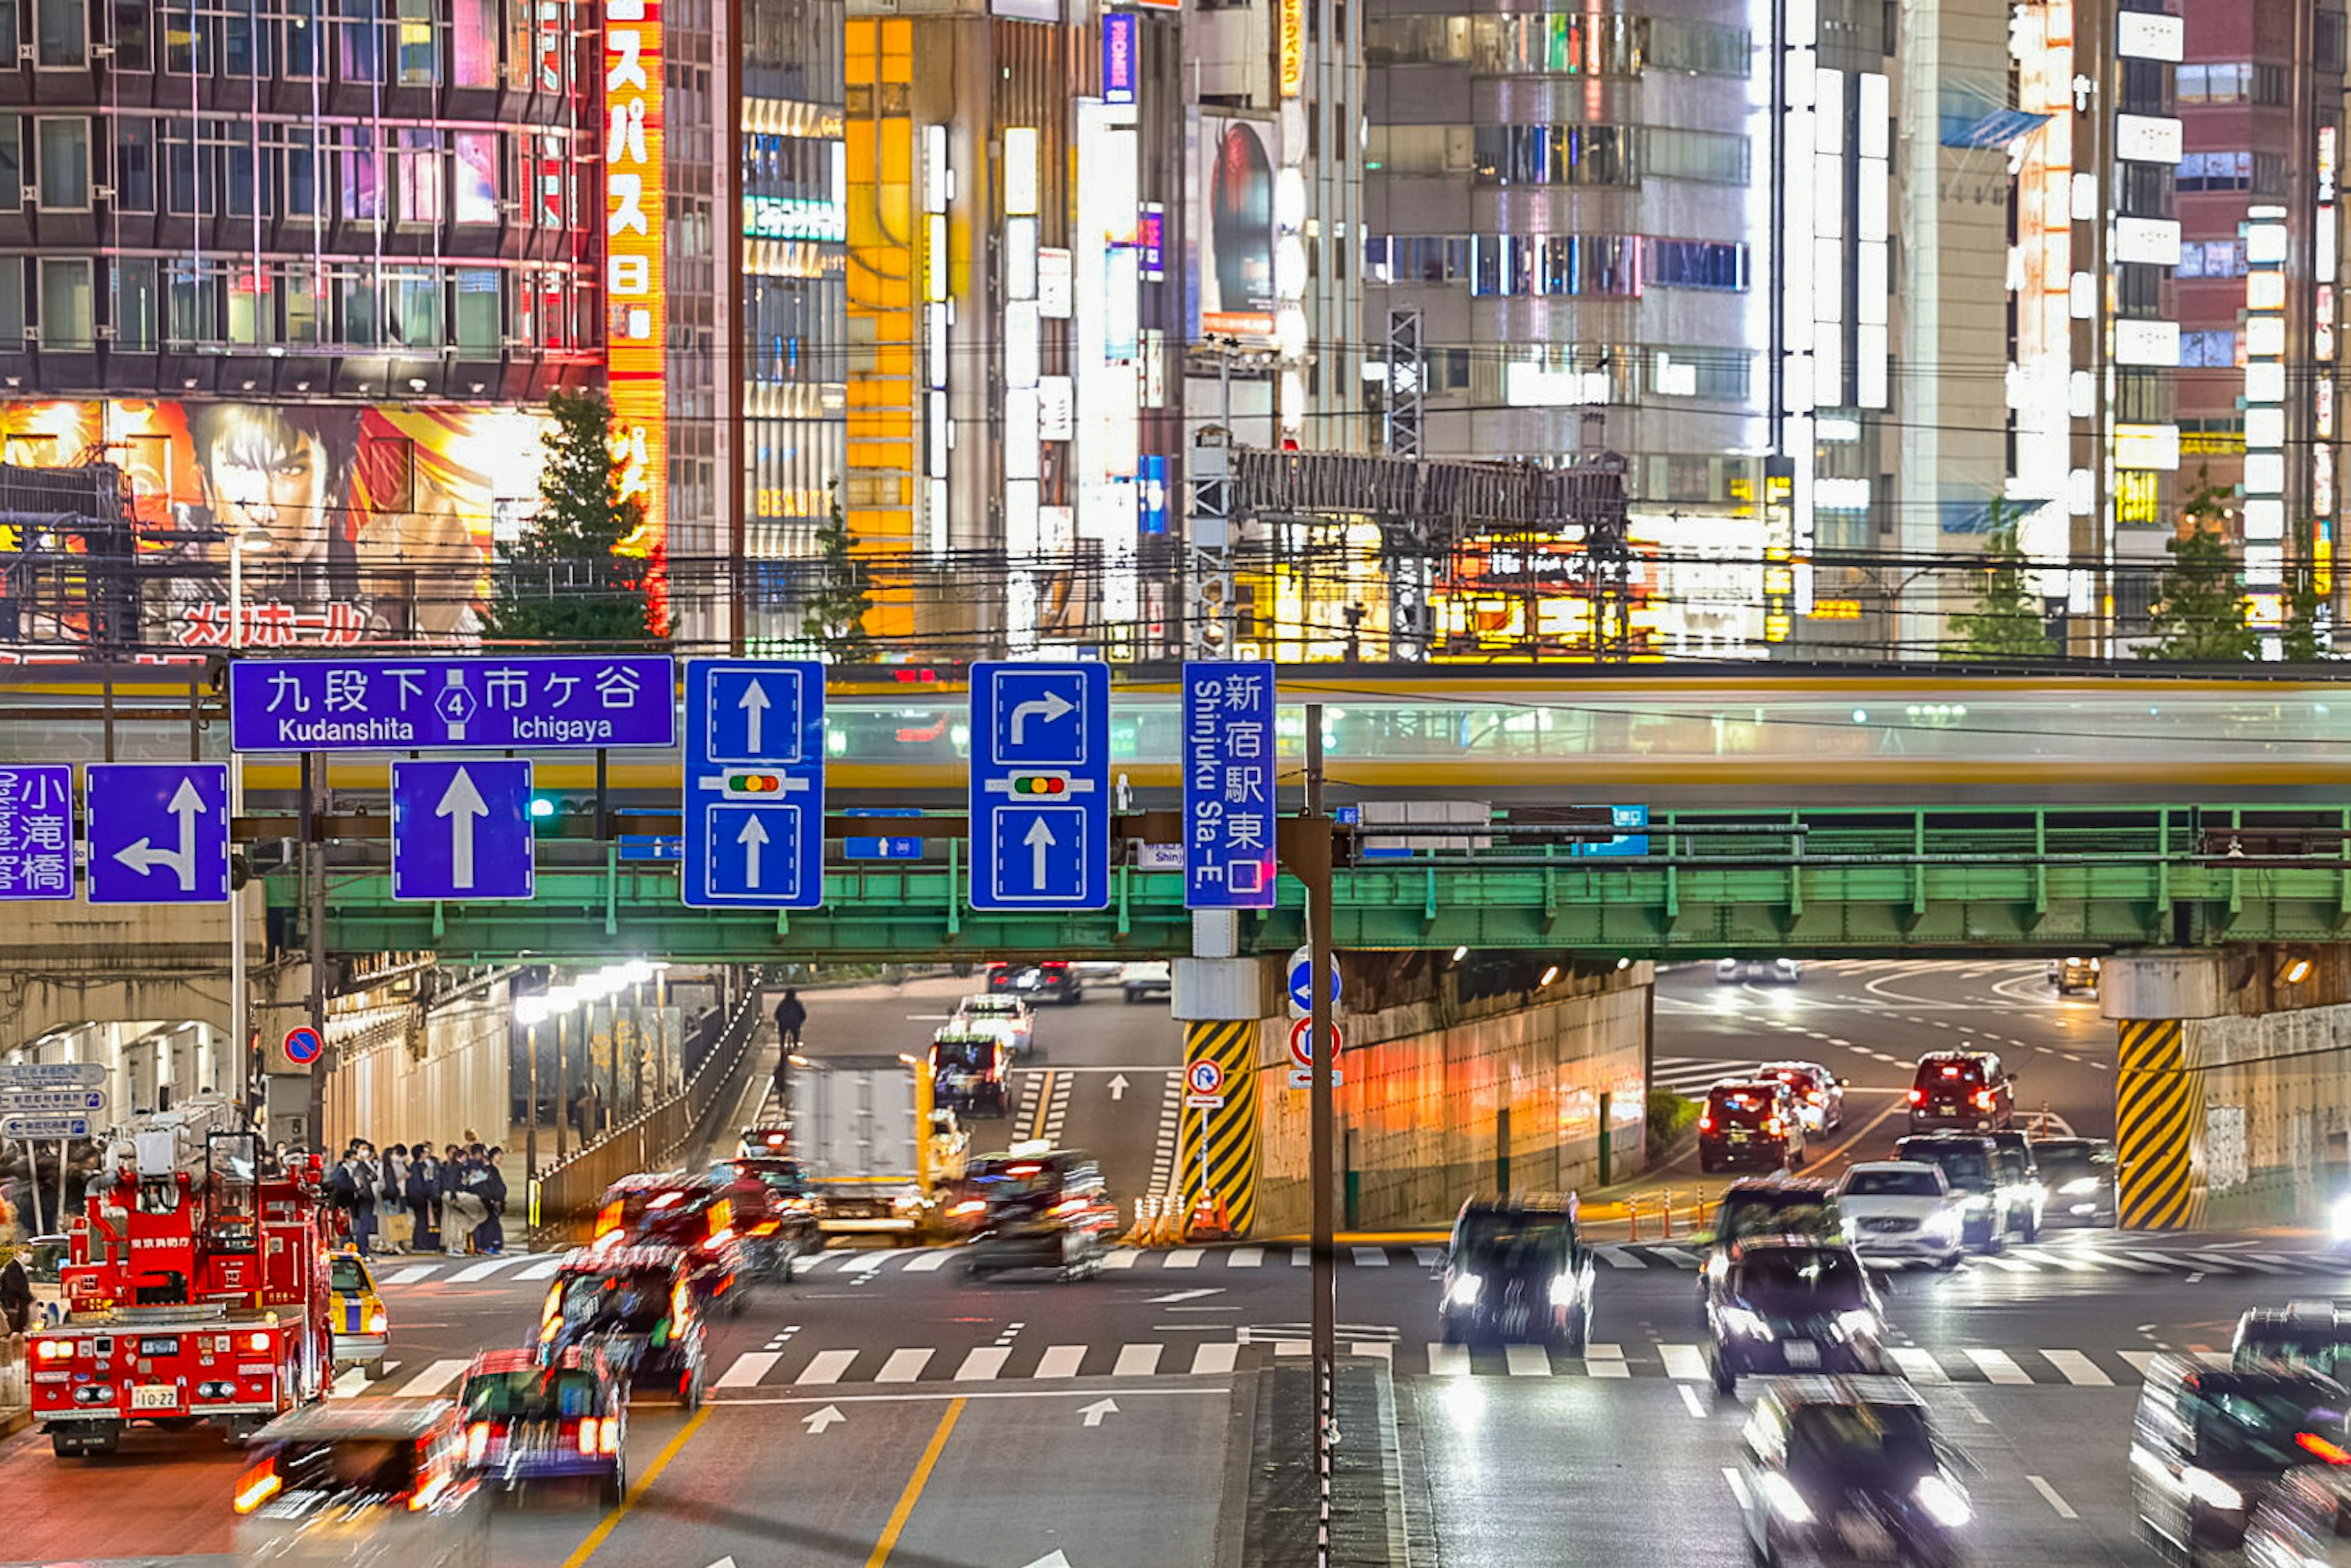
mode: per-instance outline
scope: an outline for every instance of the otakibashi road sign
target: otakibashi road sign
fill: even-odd
[[[0,900],[68,900],[74,895],[72,767],[61,764],[0,768]]]
[[[532,897],[535,880],[531,822],[532,766],[528,760],[484,758],[466,761],[395,761],[392,765],[392,895],[395,900],[523,900]]]
[[[88,900],[93,904],[178,904],[225,902],[229,895],[228,766],[224,763],[121,763],[87,765]]]
[[[1103,663],[977,663],[971,667],[971,750],[969,792],[972,845],[970,903],[978,910],[1102,909],[1109,903],[1109,671]]]
[[[686,905],[811,909],[822,904],[825,671],[821,663],[788,661],[689,660],[687,665],[682,896]]]
[[[361,750],[664,747],[675,743],[674,666],[667,655],[240,660],[230,666],[231,746],[239,752]]]

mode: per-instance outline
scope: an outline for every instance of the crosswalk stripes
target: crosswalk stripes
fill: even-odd
[[[1083,1345],[1049,1345],[1041,1357],[1035,1375],[1040,1379],[1053,1380],[1074,1378],[1080,1375],[1087,1347]]]
[[[781,1358],[780,1353],[762,1351],[747,1353],[739,1356],[718,1378],[713,1386],[718,1388],[756,1386]]]
[[[1155,1139],[1151,1189],[1154,1194],[1166,1193],[1174,1186],[1182,1111],[1182,1078],[1180,1071],[1167,1073],[1164,1080],[1159,1120]]]
[[[923,1371],[935,1353],[931,1348],[900,1348],[892,1352],[874,1378],[875,1383],[912,1383],[919,1380]]]
[[[987,1381],[996,1379],[1010,1358],[1010,1348],[998,1345],[989,1345],[972,1348],[958,1366],[954,1375],[956,1381]]]
[[[840,1382],[857,1358],[858,1352],[842,1350],[830,1350],[818,1353],[793,1382],[804,1385],[828,1385]]]
[[[1949,1383],[1950,1379],[1932,1354],[1921,1347],[1892,1347],[1887,1354],[1902,1375],[1914,1383],[1928,1384]]]
[[[2087,1355],[2076,1350],[2065,1349],[2045,1349],[2041,1352],[2042,1356],[2059,1371],[2069,1384],[2083,1386],[2112,1386],[2112,1379]]]
[[[1759,1065],[1756,1060],[1696,1058],[1661,1055],[1654,1059],[1650,1082],[1653,1088],[1670,1089],[1688,1099],[1701,1099],[1709,1087],[1722,1079],[1753,1073]]]

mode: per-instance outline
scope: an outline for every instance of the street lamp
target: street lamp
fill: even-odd
[[[556,1124],[556,1158],[559,1165],[567,1157],[569,1118],[569,1060],[566,1024],[569,1015],[579,1000],[578,991],[569,985],[551,986],[544,994],[544,1004],[549,1014],[556,1019],[558,1026],[558,1042]]]
[[[550,1013],[545,994],[528,994],[515,999],[514,1017],[526,1030],[528,1059],[527,1075],[528,1105],[526,1127],[526,1180],[536,1180],[538,1173],[538,1138],[540,1115],[537,1028]]]

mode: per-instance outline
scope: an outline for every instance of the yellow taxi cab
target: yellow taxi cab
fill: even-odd
[[[334,1364],[338,1371],[355,1366],[362,1368],[365,1379],[372,1383],[385,1375],[389,1320],[367,1260],[355,1251],[344,1250],[329,1257]]]

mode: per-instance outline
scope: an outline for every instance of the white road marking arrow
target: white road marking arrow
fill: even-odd
[[[1200,1288],[1176,1291],[1148,1299],[1149,1304],[1170,1304],[1206,1297],[1224,1292],[1221,1288]]]
[[[451,885],[457,890],[470,890],[475,885],[475,821],[488,814],[489,808],[464,767],[458,768],[435,809],[435,816],[449,819],[451,836]]]
[[[755,677],[747,683],[737,705],[745,715],[747,750],[756,756],[762,751],[763,716],[771,704],[758,679]]]
[[[193,892],[195,888],[195,819],[208,810],[191,779],[184,778],[168,805],[167,810],[178,819],[178,850],[167,851],[153,848],[145,835],[117,852],[116,860],[144,875],[151,874],[157,865],[169,866],[176,872],[181,892]]]
[[[833,1425],[845,1422],[846,1416],[835,1406],[830,1404],[801,1418],[810,1435],[819,1434]]]
[[[1019,704],[1013,707],[1009,719],[1009,737],[1012,744],[1018,745],[1023,742],[1028,719],[1032,714],[1040,715],[1045,722],[1051,723],[1075,711],[1075,706],[1055,692],[1048,691],[1043,696]]]
[[[1081,1407],[1080,1412],[1083,1418],[1082,1425],[1089,1428],[1100,1426],[1105,1415],[1119,1413],[1119,1407],[1113,1399],[1107,1397]]]
[[[1069,1560],[1063,1552],[1058,1549],[1025,1566],[1027,1568],[1073,1568]]]
[[[745,848],[747,886],[755,891],[761,884],[761,848],[770,841],[756,812],[747,813],[745,823],[738,833],[737,841]]]
[[[723,1557],[711,1564],[709,1568],[737,1568],[735,1561],[731,1556]]]
[[[1059,841],[1042,817],[1034,820],[1022,841],[1032,852],[1032,887],[1041,892],[1047,885],[1048,851]]]
[[[1113,1077],[1105,1084],[1113,1102],[1122,1102],[1124,1091],[1131,1085],[1122,1071]]]

